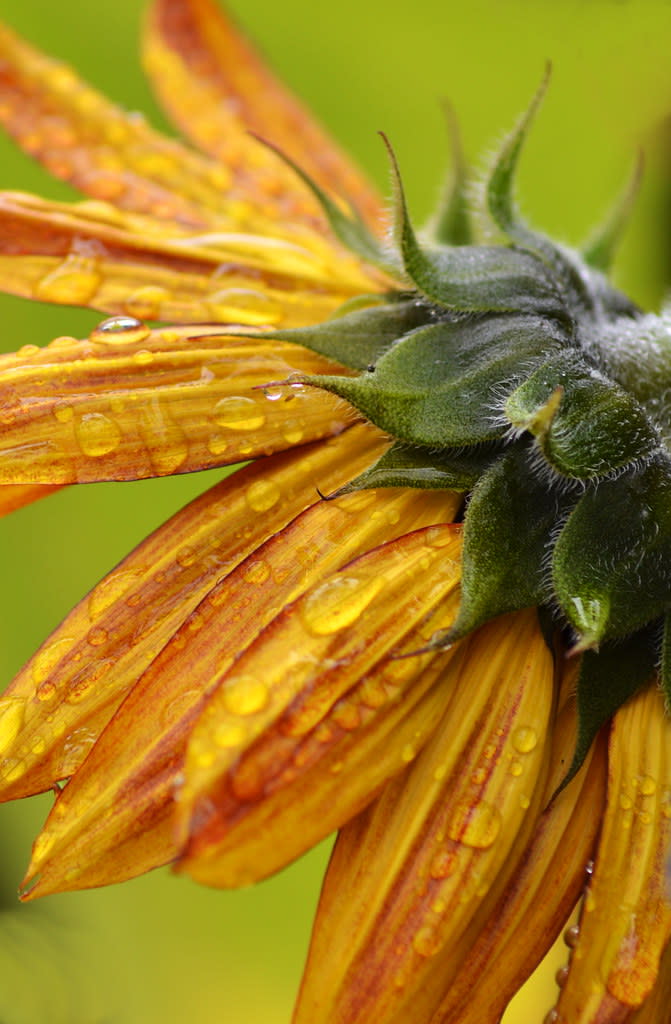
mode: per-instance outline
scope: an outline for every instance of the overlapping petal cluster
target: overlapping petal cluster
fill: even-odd
[[[448,244],[429,250],[416,240],[398,184],[395,252],[388,248],[385,214],[373,189],[270,73],[213,0],[154,0],[145,29],[145,64],[160,98],[195,149],[162,137],[137,116],[124,113],[6,29],[0,30],[0,121],[26,150],[89,197],[74,205],[0,192],[0,288],[40,301],[90,306],[108,317],[86,339],[62,338],[0,358],[0,506],[5,513],[71,483],[159,476],[252,461],[173,516],[110,572],[49,637],[0,698],[0,792],[3,800],[54,789],[56,796],[26,875],[24,898],[121,881],[168,862],[209,886],[236,886],[265,878],[338,828],[294,1019],[296,1023],[493,1024],[560,931],[585,889],[585,865],[595,858],[576,940],[552,1022],[654,1021],[668,996],[671,911],[665,885],[671,817],[671,725],[654,684],[658,618],[666,611],[665,411],[650,412],[667,368],[663,358],[638,390],[629,386],[637,310],[596,274],[515,222],[509,186],[526,124],[514,135],[494,175],[489,204],[513,246],[469,246],[459,179],[440,223]],[[592,539],[595,494],[648,517],[643,534],[632,524],[625,558],[604,540],[598,607],[580,597],[594,582],[574,551]],[[597,330],[615,333],[629,324],[619,364],[593,366]],[[573,527],[554,547],[556,570],[550,597],[540,569],[557,527],[571,511]],[[634,557],[645,583],[632,625],[622,593]],[[558,627],[537,614],[554,594],[565,613]],[[569,624],[587,655],[564,658]],[[656,319],[647,332],[657,346],[667,327]],[[617,699],[602,694],[609,671]]]

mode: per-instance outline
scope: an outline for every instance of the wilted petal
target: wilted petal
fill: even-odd
[[[417,707],[451,655],[415,657],[399,663],[390,654],[421,649],[432,632],[455,620],[460,574],[460,538],[451,527],[432,527],[388,543],[321,580],[282,613],[221,679],[192,734],[184,767],[185,781],[179,795],[178,826],[186,848],[180,866],[201,882],[218,886],[242,885],[276,871],[356,814],[392,775],[397,774],[415,756],[436,725],[443,703],[442,690]],[[414,498],[417,520],[426,496]]]
[[[223,11],[208,0],[157,0],[150,12],[145,39],[145,64],[158,95],[185,135],[230,168],[236,183],[247,190],[261,206],[271,205],[284,217],[319,223],[323,218],[312,197],[298,182],[294,174],[269,151],[260,152],[257,142],[247,134],[251,129],[284,151],[321,185],[351,199],[374,227],[380,229],[381,207],[379,198],[360,173],[288,90],[275,78]]]
[[[313,372],[331,364],[299,346],[256,339],[226,339],[207,326],[150,330],[142,324],[113,320],[94,330],[88,339],[60,338],[47,347],[0,356],[0,484],[50,484],[146,478],[226,465],[340,433],[353,421],[351,410],[338,400],[303,385],[263,388],[271,382],[285,380],[295,372]]]
[[[662,696],[652,685],[625,704],[614,717],[609,746],[608,798],[594,871],[582,911],[579,939],[571,960],[567,982],[561,993],[555,1014],[556,1024],[619,1024],[627,1019],[653,990],[663,952],[671,932],[671,908],[668,887],[669,842],[671,838],[671,722],[665,714]]]
[[[341,832],[329,867],[316,922],[308,964],[295,1018],[296,1022],[404,1024],[429,1019],[517,865],[538,812],[547,761],[546,737],[553,701],[553,660],[543,641],[533,611],[500,618],[477,632],[457,653],[442,681],[447,709],[431,740],[406,774],[388,784],[378,801]]]
[[[546,808],[539,818],[528,846],[514,874],[460,969],[459,973],[431,1020],[432,1024],[497,1024],[510,999],[550,948],[570,914],[585,885],[586,869],[600,827],[606,781],[606,744],[603,736],[591,749],[580,772]],[[550,772],[541,804],[549,800],[561,783],[573,756],[577,726],[575,701],[573,695],[564,705],[555,724],[550,761]],[[481,983],[486,971],[486,983]]]
[[[22,193],[0,192],[0,279],[2,290],[41,301],[86,306],[105,311],[179,323],[205,321],[293,327],[323,319],[354,294],[377,287],[354,259],[338,255],[327,239],[317,238],[297,242],[253,233],[212,231],[188,235],[178,229],[168,230],[156,221],[118,212],[111,217],[108,207],[90,203],[66,204],[45,201]]]
[[[146,539],[69,614],[14,680],[0,701],[0,752],[2,756],[3,800],[49,789],[55,781],[73,774],[129,689],[201,600],[247,555],[314,501],[317,487],[336,488],[373,459],[382,446],[369,428],[359,427],[331,443],[280,456],[242,470],[199,497]]]
[[[105,884],[141,873],[176,856],[173,822],[173,796],[190,732],[207,695],[225,674],[236,656],[277,614],[278,606],[291,601],[334,568],[382,540],[399,536],[412,527],[449,518],[457,507],[455,496],[433,495],[429,501],[415,491],[388,491],[354,496],[316,504],[251,555],[209,593],[138,682],[56,804],[35,847],[28,878],[41,875],[30,896],[63,889]],[[277,857],[272,839],[266,835],[266,855]],[[458,550],[458,538],[451,541]]]

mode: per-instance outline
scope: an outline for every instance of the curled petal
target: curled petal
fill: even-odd
[[[188,616],[221,579],[277,530],[314,502],[316,488],[342,485],[356,468],[365,466],[382,447],[367,427],[355,427],[342,439],[296,453],[276,456],[264,464],[249,466],[206,492],[147,538],[70,613],[13,681],[0,702],[0,746],[3,800],[43,791],[75,771],[125,695]]]
[[[288,607],[220,680],[191,736],[184,768],[185,781],[178,798],[178,826],[186,846],[179,866],[199,881],[216,886],[242,885],[278,870],[357,813],[392,775],[399,773],[417,753],[434,728],[443,706],[442,687],[435,683],[453,653],[394,660],[399,653],[417,651],[439,627],[455,618],[460,574],[460,536],[448,527],[431,527],[387,543],[312,586],[298,601]],[[413,504],[418,512],[426,500],[416,495]]]
[[[417,493],[400,491],[346,498],[314,505],[257,550],[207,595],[139,680],[57,802],[35,847],[28,878],[40,875],[31,897],[60,889],[105,884],[138,874],[177,856],[173,825],[173,795],[181,772],[188,736],[208,695],[225,675],[235,657],[276,616],[278,604],[289,602],[335,567],[384,539],[395,537],[417,523],[438,522],[456,509],[456,499],[444,496],[425,502]],[[266,853],[276,857],[271,840],[266,836]]]
[[[0,192],[0,274],[3,290],[40,301],[85,306],[105,311],[181,323],[200,321],[254,325],[301,326],[327,316],[353,295],[376,287],[354,258],[341,256],[325,238],[291,240],[238,231],[209,230],[196,234],[158,224],[150,218],[121,213],[103,204],[84,203],[71,205],[45,201],[22,193]]]
[[[609,771],[607,804],[591,883],[583,905],[578,942],[572,954],[567,983],[562,990],[556,1010],[556,1024],[586,1024],[597,1020],[601,1024],[621,1024],[648,996],[654,987],[662,954],[671,933],[671,906],[668,889],[668,862],[671,834],[671,724],[664,711],[663,699],[654,687],[646,688],[624,705],[614,717],[608,752]]]
[[[388,1024],[430,1019],[468,950],[511,877],[538,814],[547,763],[546,735],[553,703],[553,664],[532,611],[501,617],[480,630],[460,648],[441,681],[447,708],[431,739],[407,773],[389,783],[376,802],[342,831],[333,853],[321,899],[295,1021],[347,1024],[373,1020]]]
[[[337,434],[353,422],[350,410],[333,398],[299,384],[263,388],[271,382],[285,379],[295,372],[330,364],[296,345],[252,339],[225,339],[210,326],[153,330],[136,321],[126,329],[124,320],[110,320],[92,332],[88,339],[60,338],[47,347],[0,356],[0,415],[3,425],[0,443],[0,484],[58,484],[107,480],[126,480],[186,472],[230,464]]]
[[[225,13],[209,0],[158,0],[151,9],[145,37],[145,64],[159,97],[185,134],[232,170],[234,180],[252,193],[256,202],[271,204],[286,217],[320,223],[321,213],[306,190],[298,183],[295,175],[269,152],[260,152],[257,143],[246,133],[250,130],[264,137],[295,160],[320,185],[351,198],[371,224],[380,230],[381,203],[373,189],[298,101],[277,81]]]

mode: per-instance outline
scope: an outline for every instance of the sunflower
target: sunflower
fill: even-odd
[[[610,221],[579,254],[531,229],[517,214],[512,187],[520,153],[548,77],[494,163],[482,204],[502,240],[490,245],[473,235],[466,168],[452,127],[455,175],[429,228],[414,229],[394,152],[387,142],[395,196],[390,214],[362,176],[268,71],[237,29],[210,0],[155,0],[147,19],[145,62],[163,104],[197,150],[169,140],[116,107],[5,28],[0,33],[0,119],[22,147],[89,197],[72,205],[9,192],[0,194],[0,287],[35,300],[92,307],[106,316],[84,340],[68,336],[0,358],[0,501],[6,513],[72,483],[162,476],[249,462],[172,517],[107,574],[42,645],[0,699],[1,796],[6,800],[54,790],[54,805],[34,845],[22,898],[119,882],[168,863],[207,886],[247,885],[278,871],[337,829],[295,1015],[295,1023],[493,1024],[581,903],[552,1023],[658,1022],[668,1010],[671,915],[666,882],[671,809],[671,725],[663,707],[671,696],[667,621],[671,590],[669,314],[644,314],[605,277],[633,190],[628,188]]]

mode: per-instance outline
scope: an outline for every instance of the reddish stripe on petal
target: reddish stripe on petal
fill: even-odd
[[[177,854],[172,828],[173,796],[185,754],[187,739],[208,692],[217,686],[238,653],[273,619],[282,603],[292,600],[330,569],[382,539],[399,535],[414,522],[438,522],[455,509],[457,499],[433,494],[429,501],[415,491],[387,491],[348,496],[313,506],[255,552],[212,591],[187,620],[135,686],[56,805],[35,850],[29,876],[40,872],[40,879],[30,896],[60,889],[104,884],[132,876],[173,858]]]
[[[2,729],[2,800],[50,789],[55,781],[73,774],[120,703],[150,663],[205,596],[252,551],[314,501],[317,488],[336,489],[371,462],[383,448],[373,432],[361,426],[332,442],[276,457],[238,472],[186,507],[142,543],[77,606],[25,666],[2,697],[0,722],[12,722],[12,728]]]
[[[208,0],[158,0],[151,9],[145,40],[145,63],[160,99],[188,137],[231,169],[236,181],[258,201],[271,205],[283,216],[317,224],[323,218],[313,199],[297,180],[293,173],[247,134],[251,130],[279,146],[324,187],[352,200],[375,229],[382,230],[380,200],[371,186],[300,103],[277,81],[224,12]]]

